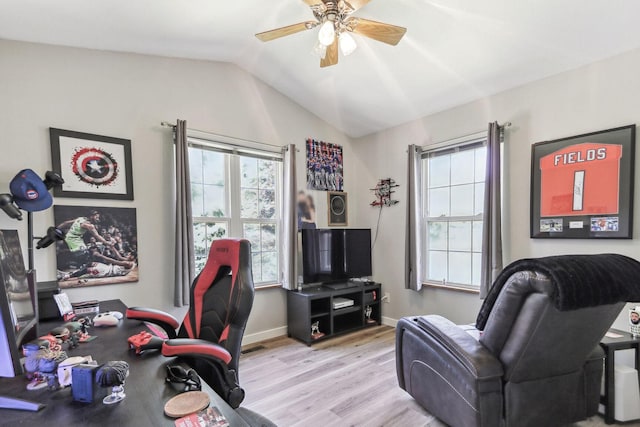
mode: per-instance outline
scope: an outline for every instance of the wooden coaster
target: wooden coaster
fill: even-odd
[[[208,406],[210,402],[210,399],[207,393],[200,391],[190,391],[175,396],[166,403],[164,407],[164,411],[167,416],[174,418],[178,418],[200,411]]]

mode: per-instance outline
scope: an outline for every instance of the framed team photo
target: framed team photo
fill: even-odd
[[[60,129],[50,128],[50,137],[52,156],[53,170],[61,175],[65,182],[60,186],[54,187],[54,196],[64,197],[133,200],[133,189],[130,140]]]
[[[635,124],[551,141],[532,144],[531,167],[530,238],[597,238],[632,239],[635,143]]]
[[[311,139],[307,139],[305,144],[306,148],[307,172],[307,189],[312,190],[341,192],[343,189],[343,148],[339,145]]]

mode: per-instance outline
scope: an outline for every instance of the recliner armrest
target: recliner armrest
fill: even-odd
[[[179,326],[178,320],[173,316],[160,310],[142,307],[131,307],[126,310],[125,315],[127,319],[145,321],[156,324],[164,330],[169,338],[176,338],[177,335],[176,330]]]
[[[495,377],[501,377],[503,374],[503,367],[499,360],[485,347],[461,328],[449,320],[439,315],[429,315],[417,317],[417,322],[421,328],[435,339],[444,347],[448,349],[452,355],[470,371],[478,379],[483,379]]]
[[[501,363],[479,342],[460,327],[440,316],[425,316],[423,317],[403,317],[398,322],[396,330],[396,366],[399,386],[405,390],[433,415],[452,426],[498,426],[503,413],[502,405],[503,371]]]
[[[179,356],[200,358],[204,358],[216,362],[222,362],[227,366],[232,359],[231,354],[224,348],[209,341],[199,339],[178,338],[166,340],[163,344],[162,349],[162,354],[166,356]]]

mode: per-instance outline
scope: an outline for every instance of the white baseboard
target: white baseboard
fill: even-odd
[[[272,329],[251,334],[246,334],[243,336],[242,345],[246,345],[251,344],[265,340],[282,336],[287,334],[287,326],[284,326]]]
[[[385,325],[390,326],[395,328],[397,325],[398,320],[388,317],[382,316],[382,324]]]

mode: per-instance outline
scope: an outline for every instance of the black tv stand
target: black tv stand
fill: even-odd
[[[381,324],[381,284],[377,283],[366,284],[365,282],[354,281],[345,283],[335,283],[324,285],[320,285],[300,291],[288,291],[287,296],[287,307],[288,335],[310,345],[314,342],[367,327]],[[343,298],[353,300],[353,305],[341,308],[334,308],[334,298]],[[312,331],[312,325],[317,322],[319,333],[314,335]],[[342,289],[332,289],[328,285],[344,285]],[[370,315],[365,314],[369,311]]]
[[[333,283],[323,284],[322,287],[328,288],[334,290],[338,290],[351,288],[361,286],[361,284],[357,282],[341,282],[339,283]]]

